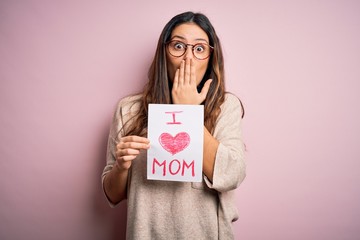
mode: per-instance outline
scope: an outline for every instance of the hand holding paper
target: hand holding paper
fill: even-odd
[[[150,145],[149,146],[149,141],[147,138],[136,136],[128,136],[121,138],[119,143],[117,144],[116,157],[117,163],[120,170],[126,170],[130,168],[132,163],[132,160],[134,160],[140,152],[141,149],[149,149]]]

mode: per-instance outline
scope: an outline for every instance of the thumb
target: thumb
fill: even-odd
[[[202,100],[203,101],[204,101],[206,97],[210,87],[210,85],[212,81],[212,79],[210,79],[206,81],[202,89],[201,88],[200,96]]]

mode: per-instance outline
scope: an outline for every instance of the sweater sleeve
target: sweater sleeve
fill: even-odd
[[[112,169],[116,161],[115,153],[116,149],[117,140],[119,131],[121,129],[122,125],[120,119],[120,115],[121,103],[118,103],[116,110],[114,114],[112,123],[111,125],[109,134],[108,139],[106,155],[106,164],[103,170],[103,172],[101,178],[102,185],[104,194],[107,200],[110,207],[114,207],[118,204],[113,204],[109,199],[106,194],[104,188],[104,181],[105,177]]]
[[[108,139],[106,155],[106,164],[103,170],[102,176],[102,180],[103,180],[106,174],[111,171],[116,160],[115,155],[116,145],[118,136],[117,135],[122,126],[119,116],[119,109],[122,107],[119,103],[114,114],[112,123],[111,125],[109,134]]]
[[[226,94],[225,101],[221,107],[221,112],[218,118],[216,126],[213,135],[219,142],[219,144],[216,155],[213,176],[213,180],[211,183],[205,176],[205,181],[208,187],[219,192],[229,191],[237,188],[244,179],[246,174],[246,167],[244,159],[244,144],[242,140],[241,122],[243,113],[240,101],[237,97],[231,94]]]
[[[111,207],[115,207],[117,205],[112,203],[106,195],[104,189],[104,181],[105,177],[112,169],[116,161],[116,146],[120,138],[122,137],[123,133],[122,129],[124,125],[129,119],[132,115],[131,114],[135,105],[133,104],[141,96],[133,96],[131,97],[127,97],[119,101],[117,105],[115,113],[114,113],[112,122],[108,139],[106,155],[106,164],[103,171],[101,178],[101,182],[103,187],[104,194],[106,197],[108,202]]]

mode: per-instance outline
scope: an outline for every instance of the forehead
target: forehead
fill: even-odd
[[[205,31],[200,28],[197,24],[193,23],[184,23],[175,27],[172,32],[171,37],[172,38],[179,38],[190,42],[202,40],[208,42],[209,40],[207,35]]]

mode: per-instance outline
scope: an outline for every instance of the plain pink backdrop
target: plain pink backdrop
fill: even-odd
[[[236,239],[254,240],[271,239],[283,240],[312,239],[358,239],[360,232],[360,106],[360,2],[355,0],[255,1],[133,1],[50,1],[40,0],[18,1],[2,0],[0,4],[0,206],[0,240],[19,239],[123,239],[126,219],[125,202],[115,209],[109,208],[101,191],[100,177],[105,161],[106,138],[116,102],[123,96],[142,90],[160,31],[168,20],[176,14],[187,10],[200,11],[206,14],[214,25],[223,44],[226,63],[227,90],[236,94],[243,100],[246,112],[243,124],[244,138],[247,148],[247,177],[236,193],[240,218],[234,225]]]

